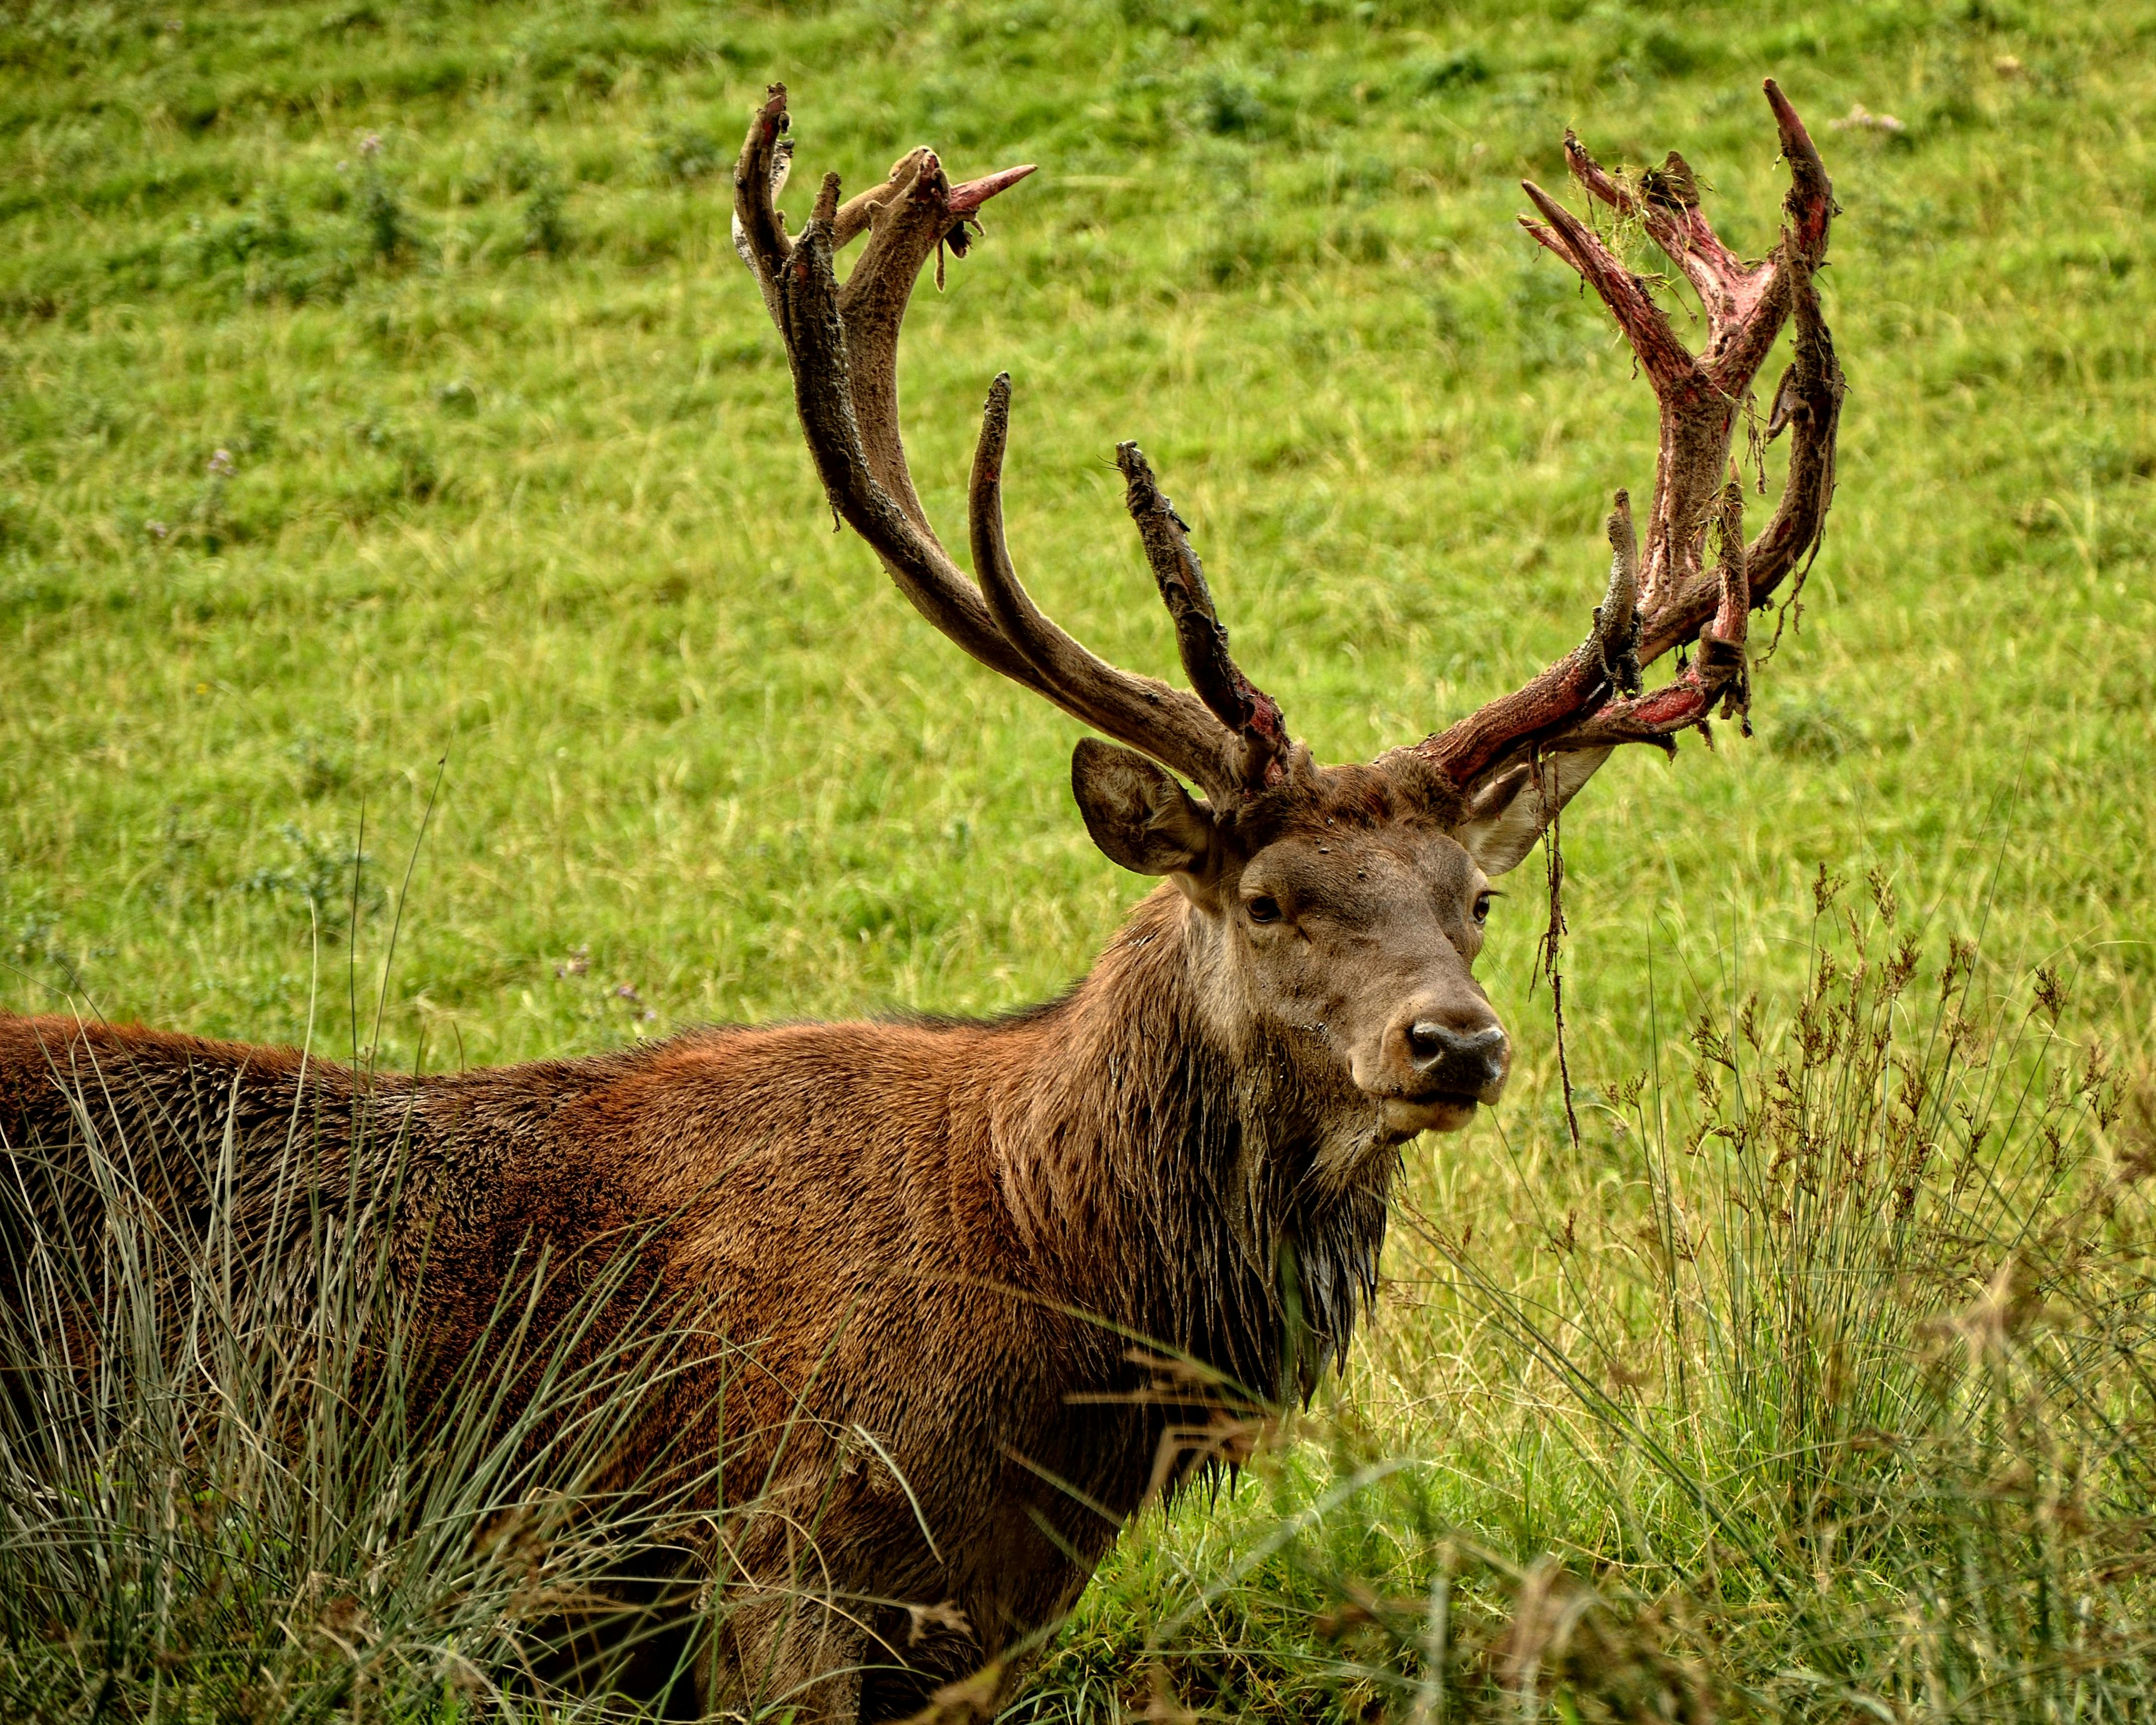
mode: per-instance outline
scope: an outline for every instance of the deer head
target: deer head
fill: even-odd
[[[921,268],[946,243],[963,255],[973,214],[1029,166],[952,187],[932,151],[913,150],[882,184],[842,204],[836,176],[826,176],[808,223],[793,237],[773,206],[792,156],[784,86],[773,86],[752,124],[737,171],[734,239],[783,336],[803,429],[830,501],[921,614],[968,653],[1104,735],[1076,744],[1072,788],[1091,835],[1122,866],[1169,880],[1188,902],[1184,934],[1213,1029],[1229,1047],[1297,1049],[1297,1083],[1374,1110],[1381,1142],[1459,1127],[1505,1087],[1507,1038],[1473,975],[1494,880],[1515,866],[1618,743],[1644,741],[1672,752],[1676,733],[1748,706],[1747,622],[1817,545],[1830,500],[1841,378],[1814,289],[1834,208],[1827,176],[1799,118],[1771,80],[1764,86],[1793,178],[1779,241],[1768,261],[1747,265],[1724,247],[1701,212],[1693,175],[1677,155],[1634,182],[1609,176],[1568,134],[1568,162],[1589,196],[1640,224],[1697,291],[1708,325],[1704,352],[1687,351],[1650,293],[1593,229],[1531,183],[1528,231],[1595,289],[1626,336],[1661,403],[1661,443],[1644,544],[1621,490],[1607,521],[1611,560],[1606,593],[1582,645],[1518,689],[1431,737],[1365,763],[1321,767],[1291,735],[1279,705],[1238,667],[1187,531],[1135,444],[1118,448],[1127,503],[1177,636],[1188,691],[1106,664],[1041,613],[1017,578],[1006,543],[999,496],[1011,393],[1007,374],[990,387],[969,490],[970,580],[931,529],[911,480],[899,430],[896,359],[900,326]],[[1763,429],[1794,439],[1786,488],[1765,531],[1747,543],[1730,449],[1757,372],[1792,318],[1796,347]],[[1642,668],[1675,651],[1681,664],[1669,683],[1645,693]],[[833,270],[836,253],[865,235],[865,249],[843,285]]]

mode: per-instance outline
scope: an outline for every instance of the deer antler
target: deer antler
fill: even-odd
[[[1614,558],[1608,594],[1586,642],[1517,691],[1496,700],[1418,747],[1466,789],[1488,783],[1526,757],[1603,751],[1625,741],[1670,742],[1719,705],[1741,711],[1747,702],[1746,621],[1819,541],[1833,493],[1835,441],[1844,383],[1813,285],[1835,209],[1825,172],[1801,121],[1772,80],[1764,85],[1792,176],[1781,239],[1766,263],[1746,266],[1719,240],[1701,210],[1693,173],[1675,151],[1633,187],[1609,176],[1569,132],[1564,143],[1570,169],[1590,195],[1640,223],[1697,290],[1708,318],[1708,343],[1697,357],[1680,342],[1647,290],[1594,231],[1531,182],[1523,187],[1543,219],[1521,218],[1529,234],[1572,266],[1609,306],[1657,394],[1661,425],[1654,495],[1643,548],[1637,546],[1627,494],[1619,490],[1608,524]],[[1786,487],[1768,527],[1748,546],[1743,539],[1741,490],[1730,473],[1730,446],[1754,376],[1789,318],[1796,323],[1795,357],[1775,394],[1766,435],[1794,434]],[[1650,694],[1640,693],[1640,666],[1697,639],[1701,650],[1671,683]],[[1718,564],[1705,567],[1709,529],[1718,532]]]
[[[968,580],[933,532],[912,485],[900,434],[896,367],[900,328],[918,273],[941,243],[964,251],[965,223],[986,200],[1034,171],[1023,166],[952,187],[934,152],[917,148],[895,165],[888,182],[840,205],[837,176],[825,177],[811,219],[794,239],[773,205],[792,155],[784,85],[774,84],[752,123],[736,172],[735,244],[756,275],[787,347],[803,430],[836,512],[874,549],[901,591],[927,619],[978,660],[1045,697],[1081,721],[1189,776],[1222,808],[1281,778],[1290,747],[1279,708],[1236,668],[1187,534],[1134,444],[1119,448],[1127,502],[1170,615],[1196,696],[1103,662],[1041,614],[1019,583],[1007,552],[1001,511],[1001,465],[1008,434],[1009,378],[998,376],[988,398],[969,495],[969,531],[979,588]],[[869,242],[843,287],[834,279],[834,254],[865,232]]]
[[[1620,742],[1671,742],[1676,732],[1748,703],[1746,623],[1819,541],[1833,493],[1835,444],[1844,383],[1813,285],[1835,209],[1829,180],[1802,123],[1771,80],[1764,85],[1793,177],[1780,241],[1766,263],[1748,266],[1728,250],[1702,213],[1693,172],[1675,152],[1633,185],[1609,175],[1568,133],[1567,161],[1588,193],[1641,224],[1697,290],[1709,321],[1707,348],[1696,357],[1680,342],[1647,289],[1592,229],[1531,182],[1524,187],[1543,218],[1522,225],[1594,287],[1627,336],[1659,399],[1661,423],[1652,504],[1641,545],[1623,490],[1609,519],[1611,578],[1587,641],[1525,685],[1416,747],[1472,796],[1544,755],[1577,757],[1558,773],[1558,803]],[[969,536],[977,572],[970,583],[933,533],[912,484],[900,435],[896,372],[899,332],[918,272],[940,244],[964,253],[965,225],[983,203],[1034,171],[1024,166],[952,187],[933,152],[918,148],[896,163],[886,183],[840,204],[837,177],[825,177],[811,219],[796,240],[773,206],[791,160],[785,87],[774,85],[752,124],[737,171],[734,235],[786,342],[803,429],[834,511],[873,548],[916,608],[973,657],[1095,727],[1190,777],[1224,810],[1284,777],[1293,750],[1279,706],[1237,667],[1187,532],[1134,444],[1118,447],[1127,501],[1176,634],[1194,695],[1103,662],[1041,613],[1018,579],[1005,542],[1000,499],[1010,397],[1009,376],[998,377],[987,401],[969,495]],[[1795,357],[1774,397],[1765,435],[1793,432],[1788,481],[1771,521],[1748,546],[1729,451],[1753,377],[1789,320],[1796,323]],[[1643,694],[1640,666],[1697,640],[1699,650],[1666,687]],[[833,272],[835,253],[865,234],[868,244],[843,287]],[[1716,564],[1707,566],[1709,532],[1719,536]]]

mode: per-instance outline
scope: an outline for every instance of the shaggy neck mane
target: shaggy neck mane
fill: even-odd
[[[1373,1295],[1397,1151],[1373,1151],[1363,1178],[1344,1190],[1323,1191],[1313,1170],[1321,1144],[1340,1125],[1341,1101],[1312,1093],[1298,1070],[1309,1055],[1283,1045],[1225,1046],[1202,1011],[1196,912],[1170,887],[1141,903],[1091,974],[1063,1000],[1011,1024],[1028,1044],[1028,1070],[999,1088],[993,1131],[996,1178],[1026,1251],[1041,1268],[1053,1298],[1228,1373],[1245,1389],[1270,1397],[1310,1394],[1327,1361],[1342,1361],[1357,1314]]]

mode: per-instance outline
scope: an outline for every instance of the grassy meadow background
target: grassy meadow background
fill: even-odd
[[[794,93],[797,223],[824,167],[859,188],[924,141],[961,177],[1027,160],[1043,172],[992,207],[981,247],[916,295],[905,353],[910,453],[929,511],[962,540],[962,480],[988,379],[1007,367],[1017,388],[1007,508],[1019,566],[1050,613],[1111,659],[1165,675],[1173,644],[1121,505],[1112,445],[1138,438],[1193,528],[1243,660],[1323,759],[1363,757],[1439,727],[1569,647],[1599,594],[1607,493],[1650,483],[1654,403],[1600,310],[1513,225],[1523,175],[1558,190],[1568,125],[1608,164],[1685,152],[1739,251],[1768,248],[1784,183],[1758,80],[1776,76],[1813,127],[1842,205],[1822,291],[1851,387],[1826,546],[1758,689],[1755,738],[1614,759],[1566,822],[1567,1014],[1583,1140],[1565,1132],[1546,988],[1534,985],[1543,862],[1507,881],[1483,973],[1521,1053],[1514,1094],[1467,1135],[1409,1147],[1407,1215],[1371,1343],[1297,1440],[1235,1495],[1147,1519],[1104,1573],[1021,1709],[1107,1719],[1121,1707],[1442,1717],[1445,1621],[1455,1558],[1489,1600],[1485,1671],[1512,1671],[1532,1607],[1555,1622],[1550,1553],[1684,1656],[1609,1654],[1624,1680],[1521,1678],[1507,1706],[1903,1717],[2130,1717],[1987,1676],[1893,1685],[1820,1655],[1816,1600],[1892,1620],[1911,1572],[1759,1538],[1805,1596],[1717,1579],[1732,1529],[1703,1482],[1738,1477],[1686,1399],[1680,1245],[1725,1223],[1723,1166],[1679,1127],[1700,1014],[1800,1014],[1825,942],[1919,937],[1923,993],[1958,938],[1979,943],[1957,1012],[2019,1026],[2039,966],[2059,983],[2007,1068],[2145,1072],[2156,1024],[2156,493],[2151,390],[2156,8],[2143,4],[1265,5],[1258,0],[493,7],[338,1],[325,6],[9,6],[0,41],[0,1000],[438,1068],[594,1050],[711,1020],[1018,1006],[1076,977],[1143,887],[1091,850],[1065,788],[1074,726],[947,647],[830,521],[796,431],[780,345],[726,238],[730,160],[766,82]],[[1993,1222],[2132,1161],[2133,1117],[2095,1111],[2066,1174],[1989,1181]],[[1413,1455],[1420,1497],[1362,1510],[1344,1486]],[[1646,1432],[1701,1447],[1691,1471],[1630,1473]],[[1933,1303],[1966,1301],[2001,1260],[1972,1255]],[[1910,1297],[1903,1266],[1865,1285],[1874,1314]],[[1403,1589],[1430,1611],[1373,1652]],[[1822,919],[1810,886],[1822,865],[1851,885]],[[1314,1558],[1303,1536],[1337,1508],[1353,1525]],[[1861,1180],[1835,1225],[1870,1240]]]

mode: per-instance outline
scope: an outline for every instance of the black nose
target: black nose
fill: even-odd
[[[1407,1031],[1408,1050],[1416,1068],[1433,1088],[1466,1096],[1480,1096],[1502,1084],[1506,1073],[1507,1037],[1502,1028],[1493,1025],[1467,1034],[1433,1020],[1417,1020]]]

